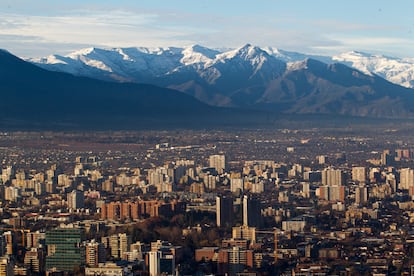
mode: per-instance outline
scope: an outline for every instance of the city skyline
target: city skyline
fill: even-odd
[[[186,1],[106,1],[42,1],[34,3],[26,0],[18,1],[6,0],[1,3],[2,8],[0,24],[0,48],[4,48],[21,57],[37,57],[53,54],[66,54],[74,50],[91,46],[108,48],[117,47],[163,47],[172,46],[183,47],[195,44],[199,44],[215,48],[235,48],[247,43],[265,47],[270,46],[288,50],[311,54],[336,54],[353,50],[402,57],[414,57],[412,50],[414,45],[414,22],[410,13],[414,4],[408,1],[402,1],[398,4],[388,1],[364,2],[348,1],[344,3],[336,3],[320,0],[309,2],[298,2],[262,1],[252,4],[246,1],[198,1],[193,3]]]

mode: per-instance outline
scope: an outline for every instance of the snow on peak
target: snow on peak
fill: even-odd
[[[203,47],[199,45],[192,45],[192,46],[185,48],[182,52],[183,56],[180,60],[182,64],[187,65],[204,63],[211,63],[220,52]]]
[[[159,77],[172,72],[184,72],[191,69],[204,79],[207,74],[209,80],[218,78],[228,63],[234,70],[253,70],[253,75],[265,68],[275,71],[287,64],[287,70],[297,70],[310,66],[306,60],[308,58],[330,64],[337,62],[344,64],[370,75],[376,74],[394,83],[408,87],[414,88],[414,59],[403,59],[371,54],[355,51],[345,53],[331,57],[327,56],[310,55],[286,51],[277,48],[269,47],[261,48],[250,44],[246,44],[238,48],[217,50],[208,48],[196,44],[183,48],[170,47],[150,48],[141,47],[102,49],[92,47],[79,50],[65,56],[53,55],[38,59],[28,59],[46,69],[69,72],[74,74],[95,77],[104,71],[109,75],[115,75],[124,77],[128,79],[138,80],[143,76]]]
[[[252,46],[251,44],[247,44],[243,46],[242,47],[235,50],[236,53],[245,59],[255,58],[256,56],[261,55],[267,55],[267,53],[260,48],[255,46]]]
[[[71,53],[68,55],[66,56],[75,59],[80,56],[84,56],[92,54],[95,50],[97,48],[93,47],[91,47],[87,48],[81,49]]]
[[[221,53],[220,51],[213,49],[207,48],[197,44],[194,44],[186,49],[191,48],[193,52],[196,52],[202,54],[207,57],[211,59],[214,59],[217,55]]]
[[[231,60],[236,58],[240,58],[241,60],[248,61],[253,65],[256,65],[261,64],[269,57],[268,53],[263,50],[259,47],[253,46],[251,44],[247,44],[243,46],[233,50],[217,55],[216,60],[218,62],[226,63],[226,60]]]
[[[290,62],[287,63],[287,71],[295,71],[304,69],[308,69],[308,58],[306,58],[306,59],[298,61],[294,61]]]
[[[60,64],[67,64],[67,63],[64,59],[64,57],[56,55],[49,55],[49,56],[42,58],[32,59],[31,61],[38,63],[53,64],[53,65]]]
[[[407,87],[414,88],[414,60],[410,59],[404,59],[379,55],[373,55],[361,52],[352,51],[331,57],[333,60],[338,61],[370,75],[376,74],[386,79],[391,82]]]

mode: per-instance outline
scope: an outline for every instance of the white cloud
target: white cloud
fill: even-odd
[[[410,53],[413,46],[413,38],[388,38],[385,34],[398,30],[399,26],[387,25],[387,26],[345,22],[337,20],[319,19],[315,20],[285,16],[261,18],[258,14],[247,17],[241,16],[225,16],[216,14],[181,12],[163,9],[143,10],[134,9],[128,10],[101,8],[103,9],[85,9],[62,11],[57,15],[52,16],[23,14],[0,13],[0,48],[4,48],[18,55],[28,57],[37,57],[52,54],[66,54],[71,51],[84,47],[124,47],[145,46],[150,47],[185,46],[196,43],[211,47],[237,47],[246,43],[250,43],[261,46],[271,46],[293,51],[318,54],[336,54],[350,50],[381,51],[385,53],[400,54]]]
[[[394,37],[380,37],[371,36],[369,37],[360,35],[350,36],[345,36],[335,35],[331,37],[332,41],[337,41],[337,44],[328,45],[323,43],[312,47],[316,52],[327,52],[340,53],[352,50],[362,51],[374,54],[390,55],[393,56],[403,57],[400,53],[410,53],[414,47],[414,41],[408,38]],[[411,56],[404,56],[407,57]]]
[[[158,19],[158,15],[154,14],[143,14],[121,11],[113,11],[109,13],[83,13],[76,15],[73,14],[64,16],[36,16],[5,14],[0,14],[0,44],[2,48],[10,47],[9,50],[14,53],[14,48],[22,48],[16,44],[25,44],[26,48],[35,47],[32,43],[49,44],[55,46],[62,45],[88,45],[110,47],[119,47],[138,46],[152,44],[147,46],[157,46],[183,42],[172,39],[181,35],[187,30],[161,26],[157,23]],[[55,49],[50,49],[48,54],[55,53],[62,53],[60,46]]]

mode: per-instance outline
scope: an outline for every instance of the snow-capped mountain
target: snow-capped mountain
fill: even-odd
[[[89,48],[80,50],[65,56],[53,55],[43,58],[28,60],[48,70],[67,72],[71,74],[109,80],[139,82],[148,82],[153,83],[161,78],[172,75],[178,72],[195,73],[199,77],[209,83],[213,83],[224,74],[225,63],[231,61],[234,70],[237,62],[239,66],[252,66],[252,76],[263,71],[264,60],[278,62],[278,68],[281,62],[287,64],[286,68],[295,68],[294,63],[302,61],[309,58],[329,64],[336,62],[340,62],[370,75],[375,74],[380,76],[391,82],[405,87],[414,88],[414,58],[398,58],[355,52],[344,53],[333,57],[317,55],[311,55],[286,51],[272,47],[259,48],[248,44],[237,49],[229,50],[219,50],[207,48],[199,45],[195,45],[185,48],[170,47],[166,48],[117,48],[109,49]]]
[[[106,49],[89,48],[64,56],[52,56],[38,61],[41,66],[50,69],[69,72],[73,74],[108,80],[113,82],[100,82],[99,88],[88,83],[99,82],[88,78],[79,78],[61,73],[42,71],[48,77],[56,76],[82,84],[75,86],[69,81],[61,86],[48,88],[47,96],[54,99],[55,108],[72,110],[81,97],[81,93],[91,93],[100,100],[99,108],[110,109],[113,104],[121,106],[124,101],[129,102],[130,96],[142,90],[146,97],[140,103],[143,109],[156,113],[163,108],[177,112],[192,110],[195,114],[199,112],[196,106],[197,101],[191,102],[189,97],[164,88],[173,88],[211,105],[220,106],[231,106],[235,109],[211,109],[218,110],[236,110],[233,118],[240,118],[236,113],[243,113],[256,110],[292,114],[334,114],[370,117],[393,118],[414,118],[414,90],[391,83],[374,73],[367,74],[342,63],[334,63],[325,57],[318,57],[324,61],[274,49],[264,49],[247,44],[239,48],[223,52],[202,47],[197,45],[186,48],[128,48]],[[31,87],[31,83],[39,83],[38,77],[30,72],[42,69],[31,65],[32,69],[25,77],[12,72],[14,79],[24,79],[22,91],[30,92],[31,99],[38,97]],[[155,84],[169,96],[167,101],[162,93],[152,94],[155,86],[115,82],[114,80],[125,82],[137,82]],[[3,75],[7,76],[13,65],[7,57],[1,62]],[[64,89],[66,100],[56,100],[52,93],[62,93]],[[105,96],[101,87],[112,87],[110,99]],[[14,84],[0,89],[13,94]],[[55,80],[51,77],[49,81],[39,81],[45,86],[49,87]],[[26,104],[37,107],[36,101],[32,100]],[[132,105],[131,110],[139,109],[139,105]],[[4,77],[3,84],[7,83],[8,77]],[[122,93],[123,89],[128,89],[128,93]],[[163,107],[159,106],[158,102],[163,102]],[[17,66],[15,72],[21,71]],[[71,98],[72,91],[75,96]]]
[[[181,70],[185,67],[191,67],[201,75],[210,75],[200,71],[215,71],[210,68],[220,67],[227,62],[238,63],[243,66],[247,65],[255,67],[252,69],[256,74],[267,60],[272,58],[275,63],[281,63],[274,60],[277,56],[268,51],[247,44],[240,48],[224,52],[204,47],[199,45],[195,45],[185,48],[117,48],[109,49],[89,48],[80,50],[72,53],[66,56],[52,55],[44,58],[34,59],[30,59],[29,61],[49,70],[62,71],[77,75],[102,78],[122,79],[132,81],[141,82],[143,77],[151,77],[158,78],[172,74]]]
[[[79,76],[85,76],[105,80],[154,84],[179,90],[191,95],[203,101],[216,105],[229,105],[228,97],[235,91],[249,87],[263,85],[285,72],[286,63],[261,48],[247,44],[239,48],[224,52],[196,45],[185,48],[120,48],[108,49],[88,48],[63,56],[54,55],[44,58],[29,61],[49,70],[66,72]]]
[[[89,78],[78,77],[65,73],[48,71],[22,60],[7,52],[0,50],[0,94],[2,99],[0,103],[1,128],[44,129],[131,129],[143,127],[178,125],[199,123],[199,119],[207,123],[223,118],[227,113],[221,109],[212,107],[198,101],[192,97],[178,91],[147,84],[107,82]]]
[[[375,55],[354,51],[331,57],[335,61],[340,62],[357,69],[367,74],[376,74],[391,82],[405,87],[414,88],[414,58],[398,58],[376,55]]]

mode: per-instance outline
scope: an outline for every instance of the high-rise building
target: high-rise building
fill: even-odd
[[[54,268],[61,271],[73,271],[75,267],[77,267],[83,264],[83,259],[81,249],[81,229],[68,226],[63,226],[46,232],[46,244],[47,248],[46,265],[46,270]]]
[[[46,191],[46,184],[43,182],[38,182],[36,183],[35,184],[35,188],[34,188],[36,195],[41,196],[39,195],[44,195]]]
[[[31,248],[30,251],[25,252],[24,262],[25,266],[32,272],[38,273],[42,273],[44,270],[44,253],[42,249],[40,248]]]
[[[16,244],[15,239],[14,232],[10,231],[6,231],[8,232],[4,232],[3,235],[5,243],[5,253],[8,255],[13,255],[14,252],[16,248]]]
[[[142,260],[143,260],[143,255],[144,247],[143,243],[142,243],[138,241],[138,242],[131,244],[130,249],[130,251],[125,253],[123,257],[123,259],[127,260],[131,262]]]
[[[352,170],[352,179],[353,181],[357,181],[361,183],[365,183],[367,178],[367,172],[365,167],[353,167]]]
[[[245,195],[243,198],[243,224],[244,226],[255,227],[260,227],[261,223],[261,205],[259,200],[248,197],[250,196]]]
[[[233,199],[232,197],[224,196],[217,196],[216,199],[216,223],[218,227],[228,227],[232,226],[233,222]]]
[[[298,177],[303,175],[303,166],[300,164],[293,164],[291,169],[288,172],[288,176],[291,177]]]
[[[226,170],[226,160],[225,155],[211,155],[209,158],[209,167],[215,168],[218,173],[221,174]]]
[[[317,182],[321,181],[321,172],[319,171],[305,171],[303,174],[303,178],[305,181],[309,181],[310,183]]]
[[[324,169],[322,172],[322,185],[333,186],[341,186],[345,184],[345,175],[343,171],[339,169]]]
[[[206,175],[203,180],[205,185],[208,190],[215,190],[216,188],[216,176],[210,175]]]
[[[175,271],[175,262],[177,253],[177,249],[169,243],[164,241],[159,240],[151,243],[151,250],[148,257],[149,269],[150,275],[173,275]]]
[[[3,184],[5,184],[7,182],[11,181],[12,178],[14,178],[15,172],[15,170],[13,166],[8,166],[4,169],[2,169],[2,174],[1,179]]]
[[[256,183],[252,183],[251,188],[251,193],[260,194],[264,192],[265,190],[265,186],[263,181],[260,181]]]
[[[73,191],[67,194],[67,200],[68,208],[74,210],[82,208],[84,208],[84,195],[82,191],[77,190],[73,190]]]
[[[308,198],[310,197],[310,191],[311,191],[310,187],[310,183],[304,182],[302,184],[302,193],[303,197]]]
[[[355,203],[359,205],[361,205],[367,203],[368,199],[368,190],[367,188],[363,186],[360,186],[355,189]]]
[[[337,201],[344,202],[345,200],[345,195],[346,191],[345,186],[322,186],[318,188],[319,192],[319,197],[322,199],[334,202],[339,202]]]
[[[105,250],[104,244],[93,240],[91,242],[87,243],[86,242],[85,251],[85,255],[86,259],[85,261],[86,265],[93,267],[97,267],[99,263],[103,263],[106,261]]]
[[[0,260],[0,276],[10,276],[14,275],[13,270],[13,265],[9,257],[7,256],[5,257],[1,257]]]
[[[391,152],[390,150],[384,150],[382,154],[381,155],[381,164],[386,166],[390,165],[394,165],[393,164],[395,160],[395,152]]]
[[[150,276],[156,276],[160,275],[160,266],[161,252],[157,251],[150,251],[149,254],[149,272]]]
[[[386,176],[386,184],[387,184],[391,187],[392,193],[395,193],[397,190],[397,181],[396,177],[394,173],[387,173]]]
[[[327,156],[323,155],[318,155],[316,158],[318,162],[318,164],[323,164],[327,163],[328,160],[326,159],[328,159]]]
[[[55,193],[56,191],[56,183],[52,180],[47,180],[45,183],[45,187],[46,193]]]
[[[253,268],[253,250],[247,250],[236,246],[228,249],[220,249],[218,256],[218,274],[224,274],[235,275],[242,272],[247,268]]]
[[[244,179],[242,178],[231,178],[230,181],[230,188],[231,192],[235,193],[239,191],[241,191],[241,193],[244,189]]]
[[[7,201],[16,202],[20,196],[20,188],[12,186],[8,186],[4,187],[4,199]]]
[[[125,233],[121,233],[119,234],[115,234],[111,236],[110,237],[110,241],[111,255],[115,258],[122,258],[122,257],[124,253],[130,251],[131,237],[129,236]]]
[[[76,176],[83,175],[84,171],[83,173],[83,164],[76,164],[74,170],[74,175]]]
[[[37,247],[40,245],[40,241],[45,240],[45,233],[43,232],[37,231],[35,232],[31,232],[26,234],[26,247],[28,248]]]
[[[410,187],[414,186],[414,170],[409,168],[404,168],[400,170],[400,182],[398,186],[399,189],[403,189],[407,190],[411,188]]]
[[[254,227],[242,226],[232,227],[232,238],[235,239],[243,239],[248,240],[253,243],[256,241],[256,228]]]

